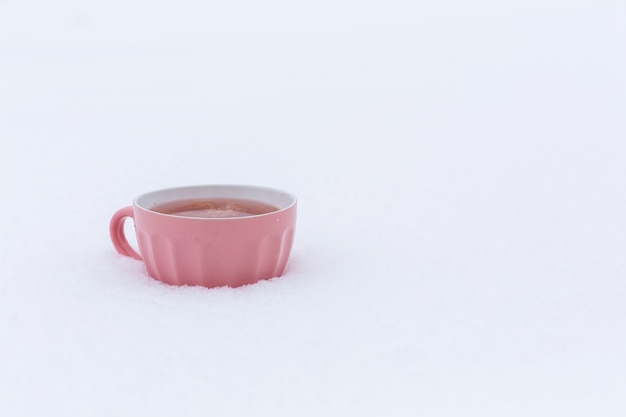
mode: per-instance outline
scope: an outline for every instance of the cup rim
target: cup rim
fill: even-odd
[[[197,221],[240,221],[244,219],[255,219],[278,214],[290,209],[297,204],[297,199],[294,194],[276,188],[263,186],[244,184],[202,184],[200,185],[192,185],[166,188],[150,191],[137,196],[133,201],[133,207],[152,215],[163,216],[169,218],[187,219]],[[225,189],[254,190],[279,196],[289,199],[289,203],[275,211],[267,213],[246,216],[218,217],[211,218],[186,216],[158,212],[151,209],[140,204],[140,200],[148,198],[164,193],[169,194],[194,190],[203,189]],[[238,198],[247,198],[245,197],[235,197]],[[174,201],[173,199],[168,201]]]

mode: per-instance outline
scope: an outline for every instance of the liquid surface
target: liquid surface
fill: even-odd
[[[245,217],[269,213],[279,210],[277,207],[259,201],[244,199],[222,198],[212,198],[210,199],[192,199],[175,201],[169,202],[155,206],[150,210],[161,213],[180,216],[200,218],[216,218]]]

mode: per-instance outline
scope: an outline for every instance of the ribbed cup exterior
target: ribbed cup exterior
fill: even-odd
[[[154,212],[137,206],[133,207],[139,249],[149,275],[158,280],[175,285],[196,285],[208,287],[227,286],[236,287],[279,276],[284,273],[291,251],[295,233],[296,213],[296,203],[291,207],[271,213],[251,217],[210,219],[181,217]]]

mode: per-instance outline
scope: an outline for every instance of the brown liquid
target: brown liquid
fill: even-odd
[[[212,198],[210,199],[191,199],[174,201],[161,204],[154,207],[150,210],[161,213],[180,216],[202,218],[214,218],[245,217],[269,213],[279,210],[274,206],[254,200],[227,198]]]

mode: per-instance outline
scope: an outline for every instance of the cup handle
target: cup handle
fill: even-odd
[[[136,252],[128,242],[124,232],[124,220],[131,217],[134,221],[133,206],[128,206],[117,211],[113,216],[110,223],[110,235],[113,244],[118,253],[131,257],[138,260],[142,260],[141,256]]]

